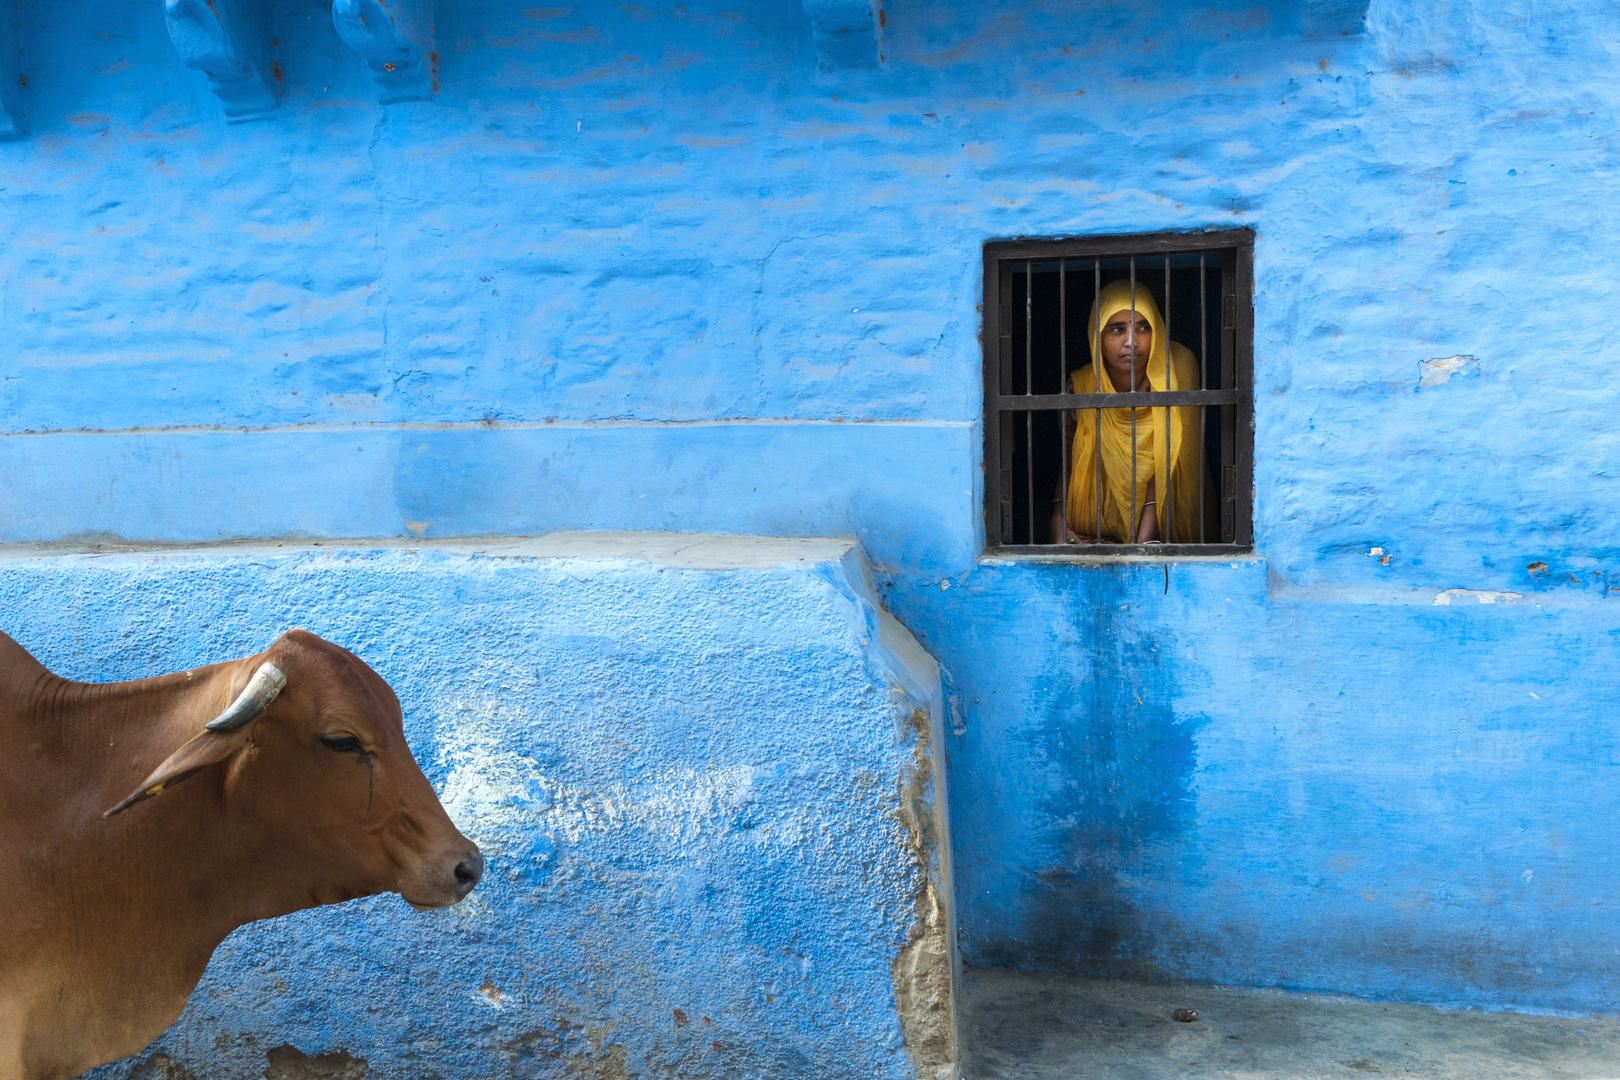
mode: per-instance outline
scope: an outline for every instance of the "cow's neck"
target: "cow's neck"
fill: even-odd
[[[128,850],[161,851],[170,855],[141,868],[130,866],[125,871],[153,881],[156,891],[186,900],[187,920],[203,938],[220,937],[245,922],[266,917],[264,908],[296,903],[265,895],[265,868],[257,858],[253,822],[229,813],[226,797],[230,758],[109,819],[101,814],[137,787],[163,760],[195,736],[230,702],[234,664],[224,664],[136,682],[109,684],[72,684],[60,695],[67,704],[61,724],[78,723],[83,733],[71,739],[85,764],[79,778],[83,790],[96,792],[94,804],[76,808],[93,844],[115,861]],[[92,739],[106,742],[106,747],[88,745]],[[138,899],[161,911],[161,903]]]
[[[49,838],[53,843],[23,846],[17,857],[40,864],[0,883],[0,900],[37,930],[35,940],[0,946],[0,978],[11,982],[0,994],[0,1012],[78,1001],[82,1018],[59,1016],[55,1027],[83,1041],[81,1050],[100,1053],[177,1016],[218,944],[238,925],[301,907],[294,897],[275,897],[276,871],[255,861],[251,823],[232,819],[225,802],[227,760],[112,818],[102,816],[224,706],[233,674],[229,664],[132,683],[96,685],[73,682],[24,667],[0,691],[0,802],[15,838]],[[28,956],[49,956],[49,964],[19,970]]]

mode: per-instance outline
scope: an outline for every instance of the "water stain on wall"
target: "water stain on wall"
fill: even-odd
[[[1067,841],[1054,862],[1034,874],[1028,886],[1031,916],[1024,923],[1029,952],[1022,962],[1065,967],[1097,975],[1151,979],[1163,976],[1143,949],[1139,912],[1120,878],[1142,870],[1145,855],[1173,841],[1195,814],[1191,783],[1196,760],[1195,721],[1176,715],[1176,670],[1166,662],[1162,630],[1150,609],[1136,610],[1142,595],[1117,568],[1086,567],[1055,578],[1053,587],[1063,592],[1083,663],[1067,670],[1053,670],[1029,707],[1040,720],[1031,733],[1031,749],[1061,779],[1042,808],[1053,821],[1067,822]]]

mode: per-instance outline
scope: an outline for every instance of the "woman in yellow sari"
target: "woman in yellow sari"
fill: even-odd
[[[1101,409],[1101,439],[1098,438],[1098,411],[1091,407],[1064,414],[1070,467],[1065,500],[1061,480],[1052,525],[1054,543],[1194,543],[1217,538],[1212,528],[1200,535],[1200,486],[1206,520],[1215,520],[1218,511],[1209,478],[1199,476],[1201,428],[1198,406]],[[1189,349],[1171,341],[1153,297],[1139,281],[1133,289],[1130,281],[1115,281],[1103,289],[1087,323],[1093,362],[1072,373],[1071,393],[1121,393],[1131,388],[1133,372],[1138,393],[1200,389],[1197,360]]]

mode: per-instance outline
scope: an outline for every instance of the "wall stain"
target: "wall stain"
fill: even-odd
[[[1034,759],[1060,778],[1043,809],[1055,819],[1073,822],[1057,861],[1036,872],[1025,888],[1030,893],[1021,956],[1004,958],[1022,966],[1055,967],[1098,976],[1153,980],[1166,977],[1149,955],[1137,906],[1119,879],[1140,868],[1144,852],[1171,843],[1195,816],[1190,786],[1195,762],[1195,723],[1177,717],[1174,704],[1178,696],[1174,669],[1166,664],[1155,612],[1146,606],[1147,592],[1133,589],[1133,569],[1086,566],[1065,574],[1043,575],[1043,585],[1062,593],[1081,661],[1073,668],[1053,670],[1029,703],[1030,714],[1040,720],[1029,736]]]

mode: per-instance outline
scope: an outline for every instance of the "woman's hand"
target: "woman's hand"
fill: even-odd
[[[1054,511],[1051,523],[1051,530],[1052,542],[1068,545],[1079,544],[1093,544],[1105,542],[1101,537],[1076,533],[1067,525],[1060,505]]]
[[[1140,544],[1161,540],[1160,523],[1156,501],[1156,478],[1150,478],[1146,487],[1145,500],[1138,523],[1136,542]]]

